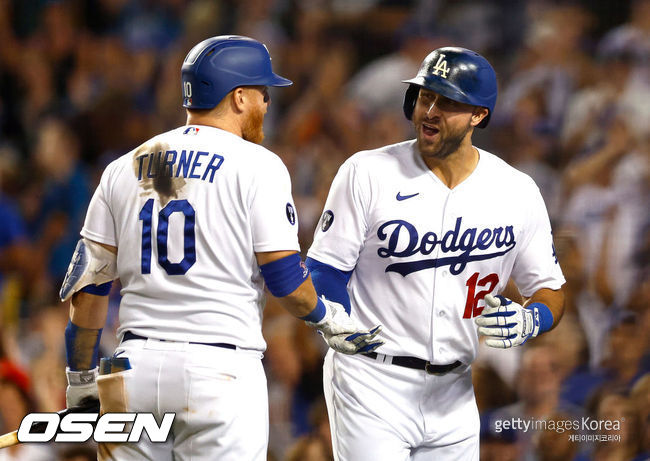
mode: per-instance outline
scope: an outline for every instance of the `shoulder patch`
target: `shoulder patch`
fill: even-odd
[[[294,208],[292,204],[287,202],[286,207],[286,215],[288,220],[291,225],[295,225],[296,221],[296,213]]]
[[[332,211],[330,210],[326,210],[323,214],[321,220],[321,229],[324,233],[325,232],[330,228],[334,220],[334,215]]]

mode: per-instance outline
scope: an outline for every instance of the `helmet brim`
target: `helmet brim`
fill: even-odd
[[[294,83],[290,80],[273,73],[270,79],[269,78],[269,83],[265,84],[268,86],[283,87],[292,85]]]
[[[477,126],[477,128],[484,128],[488,125],[492,112],[489,107],[478,105],[457,88],[451,84],[441,85],[434,81],[429,81],[419,76],[412,79],[402,81],[402,83],[406,83],[410,85],[406,93],[403,108],[405,116],[408,120],[412,120],[412,116],[415,105],[415,101],[419,92],[419,88],[423,88],[428,89],[456,101],[466,103],[478,107],[483,107],[488,109],[488,114]]]
[[[447,82],[441,83],[434,79],[429,79],[419,76],[411,79],[402,81],[404,83],[413,84],[432,91],[455,101],[481,107],[466,94],[453,84]]]

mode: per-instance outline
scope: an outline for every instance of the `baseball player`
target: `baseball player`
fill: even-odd
[[[141,443],[99,444],[99,460],[266,460],[268,413],[266,380],[261,362],[265,344],[261,331],[264,283],[289,312],[320,330],[330,346],[345,354],[372,350],[382,343],[372,339],[378,331],[362,331],[337,304],[317,297],[307,270],[298,253],[297,221],[287,169],[277,156],[259,145],[263,138],[263,120],[270,101],[268,86],[290,86],[290,81],[273,73],[267,47],[255,40],[240,36],[215,36],[196,45],[185,58],[182,68],[183,107],[187,108],[187,125],[156,136],[108,165],[89,206],[79,242],[60,293],[63,300],[72,297],[70,320],[65,332],[68,368],[67,405],[76,406],[86,397],[99,397],[103,412],[152,412],[158,421],[168,412],[176,413],[168,443],[153,444],[144,435]],[[105,321],[111,280],[119,277],[122,286],[118,334],[120,342],[114,357],[129,360],[123,371],[98,376],[96,358],[101,332]]]
[[[333,182],[307,261],[318,293],[345,306],[361,325],[383,324],[381,352],[347,356],[331,351],[326,355],[324,385],[332,429],[335,457],[339,460],[479,460],[479,417],[473,392],[470,365],[476,356],[479,335],[485,335],[489,346],[509,349],[552,328],[562,316],[564,279],[553,250],[550,222],[541,195],[533,181],[494,155],[472,145],[473,129],[487,126],[497,98],[497,78],[489,62],[475,52],[461,48],[449,47],[435,50],[426,57],[416,77],[407,81],[403,112],[414,124],[416,139],[352,155],[340,168]],[[500,296],[511,275],[526,301],[523,306]]]

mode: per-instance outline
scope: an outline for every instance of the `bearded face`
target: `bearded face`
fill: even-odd
[[[418,147],[423,157],[443,159],[457,151],[465,138],[472,129],[471,118],[474,108],[470,105],[457,102],[425,89],[421,89],[413,115],[413,119]]]
[[[263,127],[264,117],[270,103],[270,95],[266,86],[251,86],[246,88],[247,95],[250,102],[250,106],[242,125],[242,137],[244,140],[258,144],[261,144],[264,138]]]
[[[437,129],[437,133],[431,134],[431,129],[425,124],[417,130],[417,141],[419,150],[424,157],[434,157],[442,160],[458,150],[463,140],[472,128],[468,121],[465,125],[454,127],[441,127]]]
[[[258,144],[261,144],[264,138],[263,126],[265,111],[261,108],[257,106],[251,108],[242,126],[242,138],[247,141]]]

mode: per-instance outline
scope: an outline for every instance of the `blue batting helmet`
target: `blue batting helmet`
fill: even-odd
[[[183,96],[183,107],[193,109],[208,109],[216,107],[223,98],[232,90],[241,86],[290,86],[293,82],[272,72],[271,58],[265,45],[256,40],[243,36],[225,35],[210,38],[203,41],[193,47],[184,60],[181,72]]]
[[[403,107],[404,113],[407,119],[411,120],[416,101],[421,87],[428,89],[455,101],[487,108],[490,112],[477,127],[482,128],[487,126],[495,105],[497,97],[497,86],[496,73],[488,61],[476,52],[458,47],[443,47],[433,51],[425,58],[415,78],[402,82],[410,84],[406,92]]]

